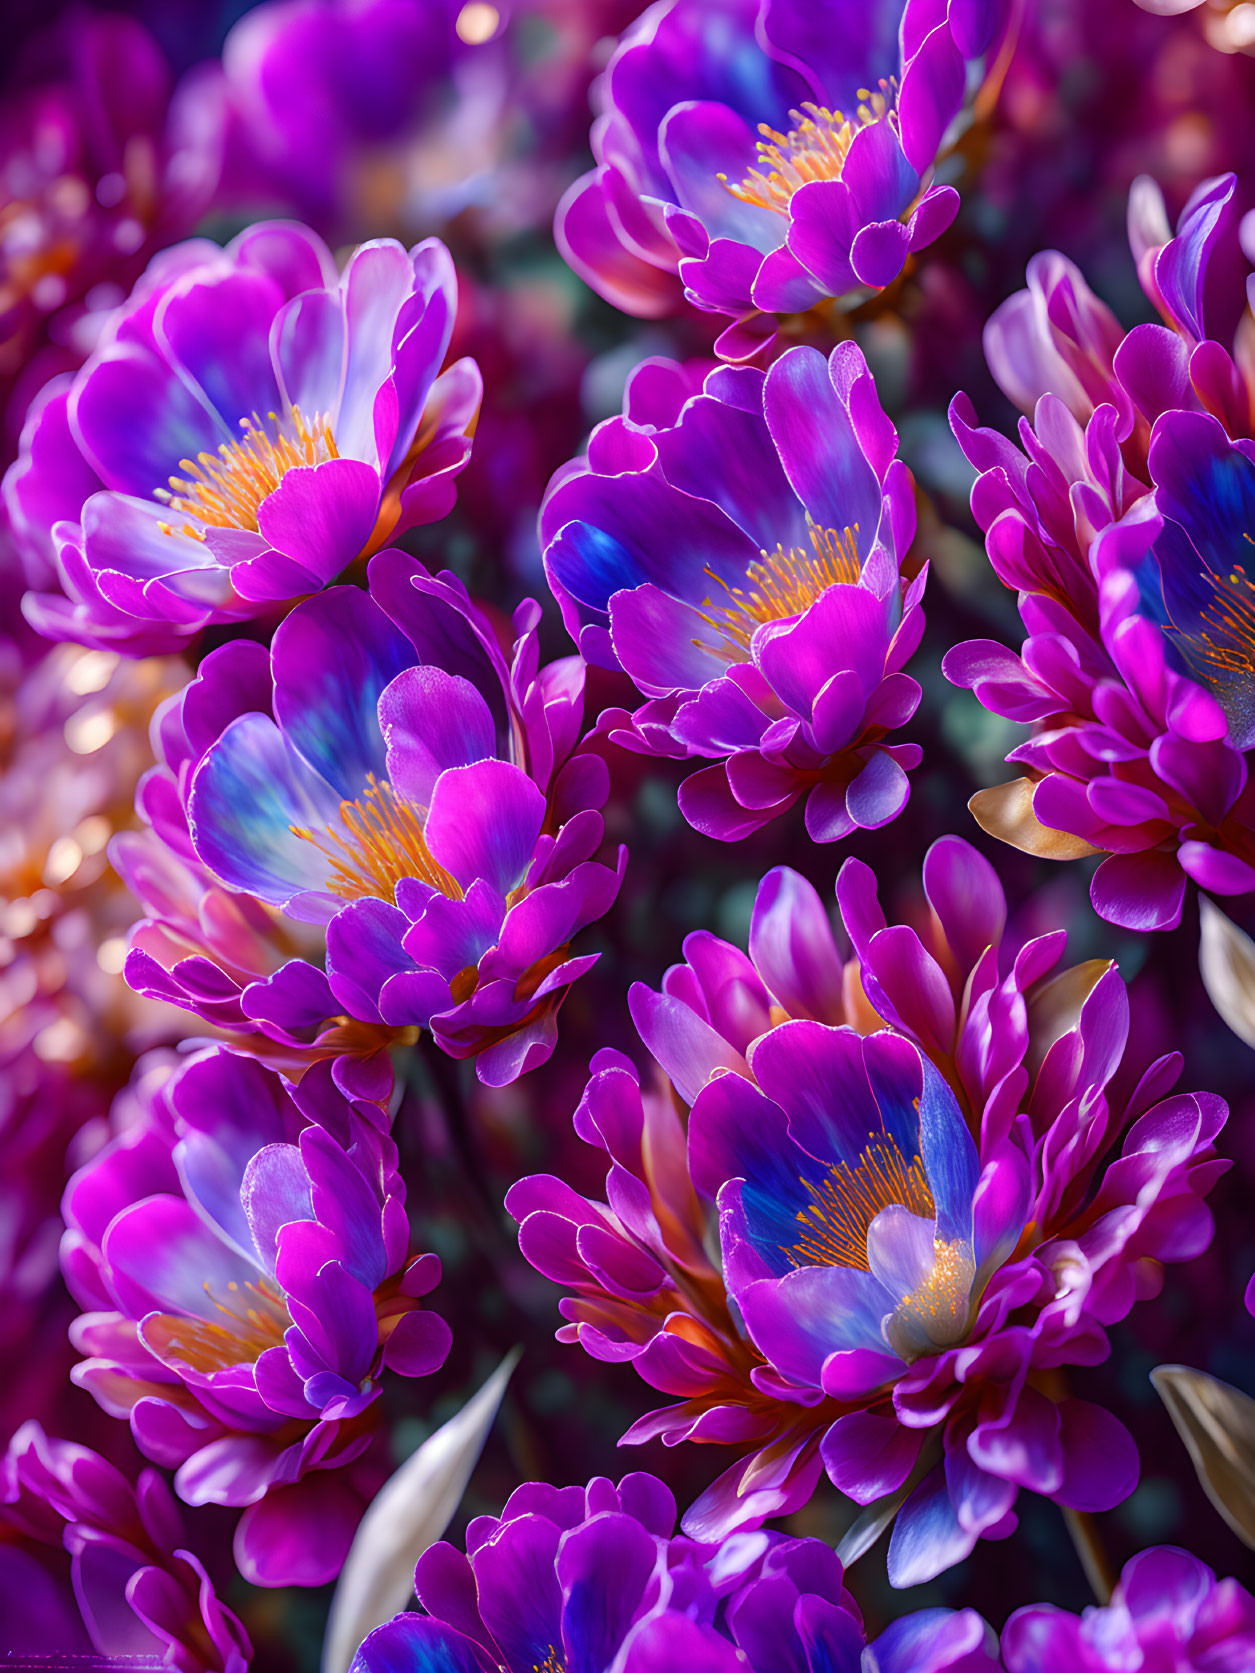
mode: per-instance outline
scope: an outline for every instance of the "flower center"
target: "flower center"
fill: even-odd
[[[726,596],[709,595],[698,612],[720,635],[712,644],[695,639],[694,644],[729,663],[749,660],[753,633],[764,621],[789,619],[802,613],[833,585],[858,583],[861,567],[856,545],[857,527],[846,527],[842,534],[832,529],[821,529],[812,523],[808,526],[812,551],[792,547],[787,553],[781,543],[771,555],[763,548],[760,559],[748,567],[745,587],[732,586],[707,566],[706,572]]]
[[[896,1141],[890,1135],[871,1133],[854,1169],[844,1162],[836,1164],[818,1187],[805,1178],[800,1181],[812,1201],[795,1216],[803,1230],[796,1244],[780,1247],[794,1266],[814,1264],[839,1265],[868,1270],[867,1228],[878,1213],[892,1204],[900,1204],[920,1218],[931,1219],[935,1214],[935,1205],[919,1154],[907,1165]]]
[[[566,1665],[562,1658],[560,1651],[551,1644],[543,1662],[533,1664],[533,1673],[566,1673]]]
[[[329,422],[317,418],[308,426],[298,407],[284,421],[272,411],[264,424],[256,413],[239,421],[243,434],[238,441],[222,444],[216,454],[201,452],[195,461],[184,459],[179,463],[186,476],[170,476],[168,489],[156,489],[154,497],[168,505],[172,512],[211,527],[259,531],[259,506],[277,488],[286,472],[294,467],[316,465],[339,456]],[[204,540],[204,528],[187,521],[180,527],[173,522],[160,525],[164,532]]]
[[[1249,578],[1243,565],[1235,563],[1227,576],[1221,575],[1204,565],[1200,579],[1212,589],[1213,597],[1199,611],[1200,626],[1194,630],[1182,629],[1170,620],[1169,632],[1177,643],[1182,654],[1206,683],[1218,676],[1237,675],[1249,678],[1255,674],[1255,583]],[[1251,543],[1251,535],[1244,534],[1243,538]]]
[[[721,172],[717,177],[730,193],[744,203],[789,216],[792,196],[803,184],[840,180],[853,139],[860,129],[885,117],[895,90],[891,83],[882,80],[877,90],[859,89],[860,103],[852,118],[809,102],[789,112],[793,125],[786,134],[763,123],[758,126],[757,164],[738,185]]]
[[[971,1306],[971,1290],[975,1275],[975,1263],[970,1245],[963,1241],[946,1242],[934,1240],[934,1266],[928,1277],[901,1301],[886,1329],[887,1338],[896,1351],[909,1361],[936,1350],[958,1343],[967,1331]]]
[[[462,890],[454,878],[435,861],[426,845],[421,817],[413,806],[397,797],[388,782],[379,783],[371,773],[361,797],[340,803],[341,831],[329,826],[321,833],[290,825],[291,834],[311,843],[328,861],[332,869],[325,886],[329,892],[347,900],[371,897],[394,900],[397,883],[406,878],[418,879],[451,899],[463,899]]]
[[[144,1321],[144,1341],[164,1359],[173,1359],[193,1370],[208,1374],[236,1364],[255,1362],[266,1350],[283,1343],[284,1334],[292,1322],[282,1293],[264,1277],[241,1285],[233,1280],[227,1283],[225,1297],[214,1296],[207,1281],[204,1289],[222,1318],[217,1322],[168,1314],[152,1315]]]

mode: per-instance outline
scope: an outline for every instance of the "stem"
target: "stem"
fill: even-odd
[[[1115,1580],[1115,1573],[1092,1514],[1062,1507],[1064,1521],[1088,1582],[1098,1603],[1105,1606],[1110,1602]]]
[[[422,1042],[410,1051],[406,1075],[407,1083],[418,1097],[430,1099],[439,1111],[449,1148],[448,1154],[465,1187],[466,1206],[485,1228],[490,1228],[494,1240],[499,1242],[501,1234],[500,1207],[488,1189],[482,1164],[475,1147],[462,1089],[461,1066],[428,1042]]]

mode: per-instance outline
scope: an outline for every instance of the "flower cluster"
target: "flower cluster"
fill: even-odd
[[[861,351],[847,343],[828,358],[802,346],[785,353],[767,373],[719,368],[698,387],[690,370],[670,364],[645,364],[633,379],[622,418],[607,420],[592,436],[587,463],[568,466],[552,483],[540,516],[547,574],[569,630],[588,661],[622,669],[648,700],[633,715],[608,709],[599,724],[627,748],[719,763],[696,771],[680,789],[680,806],[696,829],[725,840],[742,838],[806,797],[806,831],[817,842],[884,825],[902,811],[909,793],[906,772],[921,760],[918,745],[883,741],[915,713],[921,687],[902,670],[922,636],[924,572],[907,581],[901,571],[916,528],[912,483]]]
[[[1082,1673],[1113,1673],[1116,1668],[1151,1665],[1154,1657],[1167,1667],[1243,1667],[1255,1656],[1255,1598],[1234,1579],[1217,1582],[1213,1571],[1184,1551],[1169,1547],[1146,1550],[1127,1563],[1108,1606],[1089,1609],[1079,1618],[1052,1606],[1029,1607],[1013,1614],[1003,1634],[1002,1651],[1008,1673],[1045,1673],[1045,1669],[1065,1665]]]
[[[318,1051],[378,1052],[397,1030],[427,1029],[450,1056],[476,1057],[480,1076],[497,1084],[547,1058],[556,1038],[556,1013],[570,985],[597,957],[570,954],[570,938],[611,906],[623,872],[598,862],[608,772],[598,756],[576,752],[584,670],[573,659],[539,667],[537,607],[526,601],[515,614],[513,645],[504,645],[452,575],[433,577],[399,551],[388,551],[371,561],[369,591],[337,587],[305,601],[276,629],[270,654],[251,641],[237,641],[207,656],[195,681],[161,719],[166,765],[142,789],[143,809],[160,843],[125,844],[117,863],[159,917],[128,956],[128,978],[140,989],[181,1002],[222,1026],[255,1029],[290,1051],[309,1039]]]
[[[62,1263],[69,1287],[85,1309],[72,1333],[83,1358],[73,1376],[113,1416],[126,1417],[142,1452],[176,1471],[175,1487],[186,1503],[244,1506],[234,1544],[240,1570],[259,1585],[317,1584],[337,1573],[377,1471],[369,1459],[382,1371],[422,1377],[439,1368],[451,1343],[447,1324],[417,1304],[438,1282],[441,1265],[433,1254],[412,1255],[396,1154],[377,1106],[344,1101],[325,1077],[306,1077],[300,1105],[275,1076],[234,1053],[209,1052],[151,1091],[134,1118],[68,1183]]]
[[[468,1530],[466,1555],[443,1541],[422,1554],[414,1587],[426,1614],[401,1614],[365,1639],[351,1673],[385,1673],[421,1665],[439,1673],[479,1673],[488,1666],[521,1670],[581,1667],[653,1673],[682,1664],[722,1673],[790,1664],[807,1673],[855,1673],[870,1662],[883,1673],[979,1673],[999,1667],[988,1627],[972,1612],[927,1611],[898,1621],[866,1651],[861,1619],[832,1550],[819,1541],[762,1533],[705,1545],[675,1534],[675,1500],[661,1480],[635,1473],[615,1485],[603,1477],[565,1490],[534,1482],[515,1490],[500,1517],[478,1517]]]
[[[21,620],[15,562],[7,547],[0,547],[0,599],[7,616],[0,634],[0,1225],[0,1349],[11,1369],[0,1405],[0,1435],[8,1436],[34,1409],[49,1417],[69,1365],[64,1337],[69,1302],[57,1293],[58,1208],[69,1154],[81,1160],[116,1088],[127,1078],[133,1051],[172,1035],[168,1013],[129,990],[121,976],[125,939],[137,906],[110,868],[105,854],[113,833],[130,822],[135,783],[149,763],[145,728],[155,706],[182,682],[184,671],[164,658],[136,665],[109,654],[40,642]]]
[[[1255,852],[1246,753],[1254,741],[1251,589],[1242,547],[1255,505],[1251,344],[1243,329],[1231,351],[1205,331],[1204,284],[1236,182],[1228,176],[1200,186],[1171,237],[1154,184],[1139,181],[1130,200],[1129,227],[1140,280],[1164,321],[1124,330],[1067,259],[1051,251],[1030,263],[1029,288],[1003,304],[986,328],[986,350],[997,381],[1033,422],[1021,425],[1022,453],[995,432],[977,428],[971,403],[958,396],[951,413],[956,435],[979,473],[972,506],[999,579],[1017,591],[1027,638],[1018,654],[990,641],[972,641],[948,653],[945,671],[994,711],[1035,730],[1010,756],[1024,776],[979,797],[973,809],[987,830],[1029,851],[1063,858],[1097,852],[1108,855],[1093,878],[1092,903],[1103,916],[1130,929],[1164,929],[1179,923],[1187,879],[1224,896],[1255,889]]]
[[[1005,901],[995,872],[969,845],[950,837],[930,849],[923,876],[932,921],[927,934],[886,922],[869,868],[847,860],[837,890],[854,957],[844,964],[815,890],[785,869],[763,880],[748,956],[707,934],[693,936],[660,993],[637,987],[632,1005],[639,1032],[688,1110],[686,1137],[672,1109],[645,1115],[634,1079],[617,1064],[598,1067],[576,1128],[611,1154],[606,1204],[587,1202],[557,1180],[524,1180],[508,1197],[526,1255],[559,1282],[577,1284],[566,1331],[600,1358],[630,1358],[650,1384],[686,1397],[627,1434],[731,1444],[743,1457],[691,1511],[685,1527],[709,1538],[808,1500],[821,1467],[854,1502],[897,1512],[888,1565],[894,1585],[914,1585],[967,1556],[978,1538],[1008,1536],[1020,1486],[1082,1511],[1110,1508],[1137,1483],[1137,1451],[1113,1414],[1068,1392],[1062,1368],[1097,1364],[1110,1352],[1106,1329],[1159,1287],[1163,1261],[1189,1259],[1209,1242],[1212,1219],[1202,1199],[1224,1167],[1211,1148],[1227,1111],[1208,1093],[1167,1096],[1181,1066],[1174,1054],[1151,1063],[1125,1100],[1108,1097],[1129,1036],[1127,995],[1117,970],[1104,962],[1059,970],[1065,938],[1057,932],[1004,948]],[[717,1216],[722,1276],[703,1254],[704,1205]]]
[[[1226,1528],[1255,1544],[1255,1280],[1242,1206],[1255,1153],[1242,1139],[1255,1037],[1255,566],[1255,37],[1249,4],[1166,0],[237,0],[228,5],[8,7],[0,132],[0,1660],[136,1662],[197,1673],[993,1673],[1184,1673],[1255,1667],[1255,1602],[1230,1573]],[[616,1439],[655,1473],[604,1474]]]
[[[466,461],[482,388],[473,361],[442,368],[451,333],[457,285],[447,251],[433,239],[408,251],[390,240],[362,246],[338,277],[331,254],[316,235],[296,225],[260,223],[222,249],[197,240],[164,251],[104,327],[97,347],[81,371],[51,381],[31,408],[19,458],[5,478],[5,503],[32,580],[27,613],[45,635],[144,655],[173,648],[211,623],[244,620],[322,587],[409,526],[444,516],[454,500],[454,478]]]
[[[593,144],[598,166],[571,187],[560,208],[555,232],[562,252],[577,272],[619,308],[648,317],[665,314],[684,298],[702,310],[733,318],[716,345],[723,359],[748,360],[774,340],[778,316],[804,313],[822,303],[850,304],[893,283],[912,253],[932,243],[953,220],[959,203],[955,187],[933,180],[938,154],[965,102],[966,68],[996,46],[1007,8],[962,0],[945,8],[913,0],[872,0],[855,19],[839,0],[656,0],[623,37],[598,84]]]
[[[155,1657],[188,1673],[246,1673],[253,1649],[239,1619],[220,1601],[199,1557],[180,1545],[184,1537],[178,1509],[163,1478],[153,1469],[142,1470],[133,1486],[113,1464],[77,1443],[50,1438],[33,1419],[14,1435],[0,1464],[0,1528],[25,1535],[36,1547],[64,1548],[70,1559],[70,1579],[88,1637],[80,1639],[69,1625],[70,1614],[53,1578],[20,1546],[0,1544],[0,1591],[7,1618],[23,1622],[18,1651],[28,1649],[38,1659],[50,1651],[79,1657],[87,1646],[108,1657]]]

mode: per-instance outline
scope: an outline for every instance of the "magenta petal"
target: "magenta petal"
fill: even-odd
[[[244,1578],[258,1586],[322,1585],[338,1577],[364,1506],[352,1489],[329,1473],[319,1473],[291,1487],[272,1490],[262,1501],[247,1508],[236,1530],[234,1546],[236,1562]]]
[[[434,784],[425,835],[431,854],[466,890],[479,878],[485,878],[503,896],[520,884],[531,862],[546,813],[546,798],[522,770],[506,762],[493,759],[445,771]]]
[[[614,306],[639,318],[660,318],[675,311],[683,298],[674,271],[661,270],[624,246],[609,210],[608,196],[602,184],[603,171],[594,171],[580,178],[568,189],[557,209],[554,231],[557,246],[574,271]]]
[[[176,363],[184,366],[234,436],[240,421],[255,413],[263,418],[279,405],[279,392],[270,356],[268,339],[271,322],[283,298],[273,281],[254,270],[212,271],[168,291],[154,315],[154,334]]]
[[[900,1487],[910,1473],[921,1446],[921,1434],[903,1426],[892,1413],[854,1412],[837,1419],[827,1431],[821,1444],[821,1454],[829,1477],[838,1489],[859,1504],[869,1504]]]
[[[108,489],[147,497],[179,470],[182,458],[195,459],[201,451],[214,452],[222,442],[235,440],[156,353],[137,344],[114,343],[76,379],[69,400],[70,425],[83,452]]]
[[[850,262],[855,275],[861,283],[874,288],[883,288],[892,282],[901,271],[910,247],[910,235],[907,227],[897,220],[893,219],[873,223],[862,228],[851,246]]]
[[[245,1284],[255,1279],[255,1269],[218,1240],[186,1201],[172,1196],[154,1196],[131,1206],[113,1220],[103,1243],[119,1301],[136,1318],[155,1308],[209,1318],[217,1317],[211,1289],[225,1294],[230,1283]]]
[[[834,1359],[849,1360],[861,1354],[873,1360],[891,1359],[891,1374],[902,1370],[901,1362],[885,1353],[879,1321],[892,1309],[893,1301],[872,1274],[841,1266],[799,1266],[778,1280],[760,1280],[738,1296],[750,1336],[775,1367],[804,1385],[827,1388],[828,1364]],[[864,1386],[875,1386],[883,1374]]]
[[[1123,927],[1140,931],[1172,929],[1180,922],[1186,879],[1176,855],[1158,851],[1148,851],[1143,853],[1111,855],[1100,865],[1091,883],[1090,895],[1095,910],[1104,918]]]
[[[452,1343],[452,1333],[445,1320],[430,1312],[416,1311],[401,1316],[386,1343],[384,1353],[385,1363],[390,1370],[405,1376],[425,1376],[439,1369],[446,1359]]]
[[[876,829],[888,823],[901,812],[909,798],[910,790],[907,774],[893,757],[883,750],[878,750],[846,790],[846,807],[853,821],[863,829]]]
[[[1031,1388],[1021,1392],[1013,1410],[1001,1419],[977,1425],[968,1439],[967,1450],[973,1462],[990,1473],[1043,1493],[1055,1492],[1061,1485],[1064,1477],[1063,1449],[1060,1439],[1060,1408]]]
[[[1105,1511],[1122,1502],[1136,1487],[1141,1469],[1138,1451],[1126,1428],[1113,1414],[1090,1402],[1070,1398],[1059,1407],[1060,1439],[1063,1451],[1063,1482],[1053,1497],[1070,1508],[1085,1511]]]
[[[1200,887],[1225,895],[1244,894],[1255,889],[1255,868],[1237,856],[1203,842],[1193,841],[1182,843],[1178,855],[1181,866]]]
[[[792,793],[771,808],[747,810],[737,802],[730,789],[726,767],[718,764],[691,774],[680,786],[678,801],[682,813],[695,830],[721,841],[736,841],[757,830],[797,799]]]
[[[895,1355],[868,1348],[860,1348],[831,1354],[824,1363],[822,1383],[825,1392],[835,1398],[861,1400],[872,1390],[891,1383],[902,1373],[902,1361]]]
[[[965,76],[965,66],[948,28],[943,23],[932,31],[906,69],[899,92],[898,107],[902,149],[911,164],[921,175],[932,166],[944,132],[959,110],[963,99]]]
[[[616,1664],[626,1673],[672,1673],[681,1666],[687,1673],[739,1673],[747,1664],[744,1653],[713,1629],[676,1610],[648,1617],[638,1626],[627,1641],[624,1659]]]
[[[960,1526],[965,1532],[983,1534],[986,1529],[994,1528],[1010,1514],[1017,1496],[1016,1484],[982,1470],[959,1445],[946,1450],[945,1461],[946,1486]]]
[[[765,312],[791,313],[804,312],[823,296],[822,290],[794,253],[786,246],[782,246],[763,258],[753,285],[752,298],[756,306]]]
[[[805,814],[805,827],[808,835],[815,843],[829,843],[842,839],[857,828],[846,806],[846,786],[841,783],[821,783],[814,788],[807,799]]]
[[[787,247],[797,261],[821,283],[830,295],[839,296],[854,287],[855,280],[850,263],[850,248],[859,230],[859,222],[847,187],[840,181],[823,181],[805,184],[795,192],[790,204],[791,223],[787,239]]]
[[[687,1102],[692,1103],[708,1080],[721,1071],[730,1071],[749,1080],[748,1067],[742,1054],[687,1004],[665,993],[656,993],[641,984],[634,984],[628,997],[634,1023],[648,1048],[661,1063]]]
[[[813,885],[788,867],[777,867],[766,875],[759,887],[750,932],[750,953],[754,965],[774,997],[791,1016],[835,1023],[843,1018],[843,967],[825,907]]]
[[[317,465],[292,468],[259,508],[258,521],[262,535],[279,551],[298,559],[323,584],[333,579],[362,553],[374,526],[379,509],[379,479],[375,470],[358,459],[338,458]]]
[[[778,246],[783,231],[779,214],[741,201],[723,184],[723,177],[734,181],[743,178],[756,163],[755,136],[744,118],[724,104],[705,100],[690,100],[675,105],[665,117],[660,132],[660,152],[682,208],[699,217],[711,238],[731,238],[765,252]]]
[[[926,247],[945,232],[955,219],[960,203],[959,193],[951,185],[934,186],[926,192],[908,221],[909,247],[912,252]]]
[[[494,721],[487,702],[471,681],[430,664],[403,670],[385,689],[378,702],[378,716],[387,750],[387,777],[397,794],[421,810],[428,807],[437,777],[447,768],[468,765],[496,755]]]

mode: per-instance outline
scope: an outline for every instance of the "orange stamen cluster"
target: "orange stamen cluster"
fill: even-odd
[[[186,476],[170,476],[168,489],[156,489],[155,497],[168,505],[173,512],[212,527],[259,531],[258,513],[261,503],[277,488],[286,472],[294,467],[316,465],[339,456],[329,423],[318,418],[308,426],[298,407],[292,407],[290,417],[283,419],[271,411],[265,425],[256,413],[239,421],[243,433],[239,441],[222,444],[217,453],[201,452],[195,461],[186,458],[179,463]],[[178,527],[173,522],[160,525],[163,531],[204,540],[203,528],[189,521]]]
[[[1206,569],[1203,577],[1213,587],[1214,599],[1201,613],[1202,630],[1190,632],[1174,627],[1183,653],[1204,678],[1218,674],[1235,674],[1247,677],[1255,676],[1255,585],[1242,565],[1235,563],[1227,577]],[[1243,538],[1250,542],[1252,537],[1245,533]]]
[[[792,547],[787,553],[781,544],[772,555],[763,549],[760,560],[748,566],[745,587],[732,587],[708,566],[706,572],[728,598],[726,603],[709,596],[703,602],[700,616],[716,630],[720,638],[714,643],[693,642],[730,663],[749,659],[752,634],[765,621],[789,619],[802,613],[833,585],[858,583],[861,567],[856,545],[857,525],[840,533],[811,524],[809,528],[811,553]]]
[[[868,1271],[867,1228],[876,1215],[892,1204],[900,1204],[921,1218],[933,1218],[936,1208],[919,1154],[907,1165],[896,1141],[884,1131],[871,1133],[854,1169],[840,1162],[818,1186],[804,1178],[800,1181],[812,1200],[795,1218],[804,1229],[796,1244],[781,1249],[795,1266],[816,1264],[849,1266]]]
[[[408,877],[422,881],[452,899],[462,899],[462,890],[454,878],[435,861],[426,845],[421,817],[413,806],[397,797],[388,783],[379,783],[372,773],[360,798],[340,803],[341,832],[328,827],[320,834],[290,825],[291,834],[311,843],[328,861],[332,870],[325,885],[329,892],[347,900],[373,897],[393,901],[397,884]]]
[[[757,145],[758,166],[736,185],[723,173],[716,176],[732,195],[747,204],[789,216],[793,193],[807,183],[840,180],[854,136],[862,128],[885,117],[894,93],[890,82],[882,81],[877,90],[860,89],[858,95],[860,102],[852,118],[809,102],[789,113],[794,126],[786,133],[760,123],[758,132],[763,136]]]
[[[228,1283],[226,1300],[213,1296],[207,1281],[204,1289],[225,1321],[220,1323],[168,1314],[158,1315],[145,1321],[145,1337],[166,1357],[175,1359],[193,1370],[208,1374],[236,1364],[255,1362],[264,1351],[283,1343],[285,1330],[292,1324],[283,1294],[262,1278],[239,1285],[234,1279]]]

